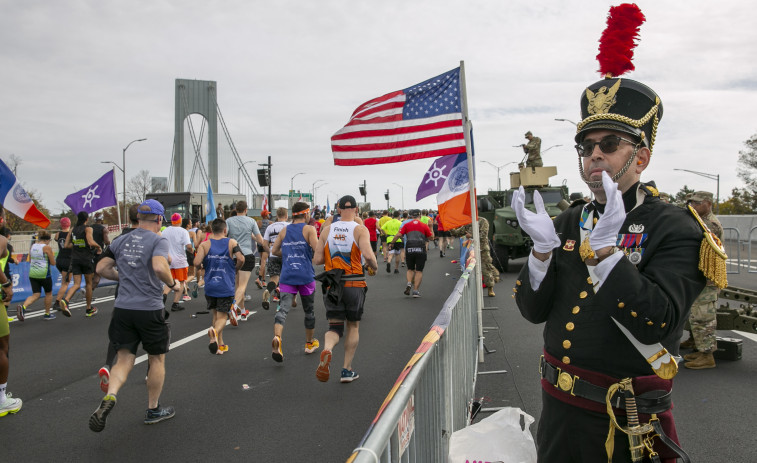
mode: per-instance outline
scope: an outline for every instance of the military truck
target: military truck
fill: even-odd
[[[170,218],[173,213],[179,213],[185,218],[189,218],[203,222],[205,221],[205,217],[208,212],[205,207],[207,193],[177,192],[169,192],[167,193],[148,193],[145,199],[156,199],[165,207],[165,218],[170,225]],[[229,208],[239,200],[246,200],[246,195],[215,193],[213,196],[216,204],[220,203],[225,207]]]
[[[489,221],[489,238],[492,257],[494,265],[502,272],[507,272],[509,260],[527,256],[533,246],[533,242],[526,232],[520,228],[515,214],[510,206],[513,192],[523,185],[526,195],[525,205],[527,209],[534,211],[533,198],[533,192],[538,190],[543,199],[547,213],[553,218],[559,214],[569,205],[569,195],[567,186],[549,186],[549,178],[558,174],[555,166],[543,167],[520,167],[518,172],[510,173],[510,179],[511,189],[504,191],[490,191],[485,194],[477,195],[478,213]]]

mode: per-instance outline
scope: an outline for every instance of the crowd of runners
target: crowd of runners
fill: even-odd
[[[352,365],[359,338],[359,328],[367,289],[366,276],[376,275],[380,255],[388,273],[399,274],[404,267],[405,281],[397,287],[410,297],[420,298],[422,277],[431,244],[437,247],[441,258],[453,247],[451,234],[443,228],[436,212],[424,210],[359,212],[355,199],[348,195],[339,200],[332,214],[301,202],[274,211],[274,217],[264,210],[259,221],[249,216],[246,201],[238,201],[228,217],[221,216],[204,225],[177,214],[167,218],[162,204],[152,199],[129,209],[130,226],[111,242],[101,213],[93,214],[91,224],[87,213],[79,213],[72,229],[70,219],[64,217],[56,234],[40,231],[27,256],[32,294],[16,308],[16,320],[23,322],[29,307],[41,298],[44,309],[43,320],[54,320],[56,311],[70,318],[69,301],[79,289],[83,289],[87,318],[99,313],[92,303],[92,292],[102,277],[117,282],[105,362],[98,374],[102,391],[106,394],[88,424],[95,433],[104,430],[106,418],[117,402],[117,395],[133,366],[139,344],[148,353],[148,408],[143,422],[152,424],[174,417],[174,408],[159,404],[165,373],[164,357],[169,347],[170,334],[166,322],[170,312],[184,311],[184,302],[203,296],[213,319],[207,333],[209,353],[219,356],[230,351],[222,335],[227,324],[234,326],[250,317],[248,288],[251,278],[262,293],[260,304],[264,310],[274,309],[271,359],[284,362],[284,327],[291,308],[301,304],[304,315],[304,354],[316,353],[322,346],[315,332],[315,291],[319,282],[324,290],[323,300],[328,324],[315,377],[322,382],[330,380],[332,351],[344,337],[344,356],[339,380],[346,384],[360,378]],[[1,379],[4,414],[19,412],[22,401],[5,393],[7,377]],[[61,287],[54,295],[50,269],[56,266],[61,276]],[[50,243],[57,242],[57,255]]]

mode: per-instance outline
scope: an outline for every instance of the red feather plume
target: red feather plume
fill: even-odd
[[[633,50],[637,45],[636,40],[639,34],[639,29],[645,20],[644,15],[636,4],[622,4],[611,8],[608,14],[607,25],[599,41],[599,53],[597,57],[599,64],[599,72],[603,75],[617,77],[635,68],[632,62],[633,56]]]

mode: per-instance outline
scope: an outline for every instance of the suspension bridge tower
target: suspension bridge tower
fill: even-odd
[[[208,160],[207,180],[211,183],[212,191],[218,191],[218,141],[217,126],[218,120],[217,85],[215,81],[176,79],[175,84],[175,133],[174,138],[175,148],[172,167],[174,183],[173,187],[176,192],[185,191],[186,184],[184,178],[185,167],[184,124],[186,118],[193,114],[198,114],[204,117],[207,124],[208,148],[207,154]],[[197,138],[191,123],[189,126],[190,134],[193,144]],[[190,159],[195,159],[195,153],[199,151],[199,146],[193,146],[193,153]],[[202,162],[199,166],[202,170]]]

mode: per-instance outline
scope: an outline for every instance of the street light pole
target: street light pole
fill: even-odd
[[[556,118],[553,120],[557,121],[568,122],[574,125],[575,126],[577,126],[577,123],[567,119],[561,118]]]
[[[126,169],[125,160],[125,154],[127,150],[133,143],[148,140],[145,138],[137,139],[132,141],[123,148],[122,155],[122,163],[123,169],[122,167],[123,181],[123,198],[124,216],[125,220],[128,219],[128,215],[126,201],[126,176],[125,167]],[[118,225],[121,226],[121,224]]]
[[[240,194],[240,190],[239,186],[238,186],[232,182],[228,181],[224,181],[223,184],[230,184],[236,188],[238,194]]]
[[[720,175],[718,174],[713,174],[701,172],[685,169],[680,169],[676,168],[672,170],[679,171],[683,171],[695,174],[712,180],[716,180],[717,184],[716,197],[715,212],[719,214],[719,183],[720,183],[719,179]]]
[[[316,183],[324,181],[321,179],[319,179],[314,182],[313,183],[311,187],[311,199],[312,205],[311,205],[314,209],[315,205],[315,200],[314,202]]]
[[[497,166],[492,163],[488,161],[482,160],[481,162],[487,163],[493,167],[497,170],[497,190],[502,192],[501,185],[500,170],[508,165],[517,163],[516,161],[510,162],[507,163],[500,166]]]
[[[401,196],[402,194],[401,202],[403,212],[405,210],[404,205],[404,187],[401,185],[397,183],[393,182],[393,184],[399,186],[401,189]]]
[[[313,205],[314,207],[317,206],[316,195],[317,189],[323,186],[328,185],[328,182],[327,182],[316,186],[314,183],[313,192]]]

